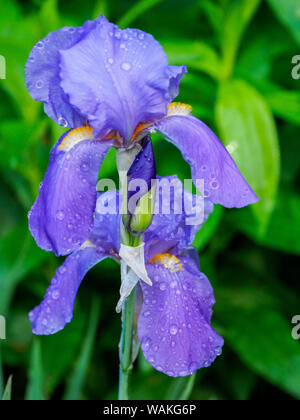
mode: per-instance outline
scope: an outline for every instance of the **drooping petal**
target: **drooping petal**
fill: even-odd
[[[96,264],[103,259],[106,255],[102,253],[98,252],[96,248],[92,246],[88,246],[83,249],[79,250],[67,257],[63,265],[58,269],[54,278],[53,278],[42,303],[30,312],[29,318],[32,323],[33,333],[39,335],[48,335],[53,334],[63,329],[66,324],[70,322],[73,316],[73,311],[74,303],[78,289],[86,273]]]
[[[163,177],[158,177],[157,184],[155,214],[151,225],[144,234],[144,238],[146,245],[146,250],[147,258],[150,259],[156,254],[166,252],[175,246],[180,250],[190,246],[194,239],[195,235],[209,216],[213,210],[213,206],[211,202],[199,196],[194,195],[183,189],[184,186],[177,176]]]
[[[144,300],[138,323],[138,334],[144,356],[154,368],[170,376],[186,376],[192,374],[198,369],[209,366],[221,352],[223,340],[211,327],[212,306],[215,302],[211,285],[205,275],[200,272],[195,263],[194,254],[192,258],[188,254],[178,259],[174,256],[165,256],[169,261],[162,259],[163,264],[151,263],[147,265],[148,273],[153,282],[153,287],[141,283],[144,296]]]
[[[49,117],[62,126],[68,126],[73,128],[78,127],[84,124],[86,119],[80,112],[70,104],[69,99],[61,87],[59,74],[60,68],[60,51],[67,49],[73,46],[87,35],[96,25],[98,21],[105,19],[104,17],[99,17],[95,22],[87,21],[82,27],[65,27],[50,33],[43,39],[37,43],[30,53],[25,70],[27,88],[33,99],[44,102],[45,111]]]
[[[30,313],[30,320],[32,321],[34,334],[52,334],[64,328],[65,324],[71,321],[76,294],[81,282],[85,275],[92,267],[103,259],[109,257],[119,261],[118,255],[120,236],[119,232],[120,228],[120,215],[102,211],[101,213],[97,212],[94,221],[94,226],[88,240],[84,242],[82,246],[65,259],[64,264],[57,270],[56,275],[53,279],[42,303]],[[107,192],[98,196],[98,211],[104,207],[99,203],[118,201],[118,192]]]
[[[220,204],[226,207],[235,207],[239,208],[253,203],[258,201],[259,199],[240,173],[235,163],[225,148],[212,131],[202,122],[190,114],[189,116],[171,116],[164,119],[155,125],[156,129],[160,132],[172,143],[179,148],[184,158],[191,166],[193,181],[204,179],[204,195],[211,201],[216,204]]]
[[[110,146],[110,142],[93,140],[92,130],[87,126],[66,132],[51,151],[49,165],[43,182],[40,187],[39,195],[29,214],[29,224],[30,230],[39,247],[46,250],[55,252],[56,255],[66,255],[77,249],[88,237],[94,223],[94,216],[97,195],[96,188],[99,170],[101,164]]]
[[[168,66],[166,55],[160,45],[151,35],[135,29],[120,29],[103,19],[79,42],[69,49],[61,51],[61,85],[65,93],[69,95],[70,101],[82,114],[86,116],[95,131],[95,135],[99,136],[110,130],[116,130],[129,142],[138,124],[153,122],[167,114],[167,106],[176,93],[179,82],[185,71],[185,67],[176,67]]]

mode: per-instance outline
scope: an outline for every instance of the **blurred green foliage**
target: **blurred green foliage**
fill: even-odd
[[[0,81],[0,313],[7,316],[7,341],[0,341],[0,397],[11,399],[11,375],[13,375],[12,399],[103,399],[116,398],[118,375],[118,343],[120,331],[120,318],[114,311],[119,289],[119,268],[114,262],[103,262],[88,274],[80,290],[72,323],[62,332],[52,337],[33,337],[27,314],[40,300],[60,261],[50,254],[39,250],[28,232],[26,215],[36,196],[48,162],[50,149],[63,131],[42,113],[42,105],[33,101],[26,90],[24,79],[24,64],[33,45],[49,32],[65,25],[78,25],[102,13],[122,27],[133,26],[153,34],[163,45],[172,64],[187,64],[189,72],[182,82],[179,100],[192,105],[196,116],[202,119],[216,131],[235,159],[246,178],[262,200],[250,208],[239,210],[225,210],[216,206],[215,211],[196,238],[202,268],[213,284],[217,301],[213,321],[214,326],[225,338],[224,352],[212,366],[187,379],[173,379],[155,371],[140,355],[132,379],[131,397],[137,399],[169,398],[173,399],[282,399],[300,398],[300,344],[291,337],[291,318],[300,312],[300,198],[299,194],[300,176],[299,132],[300,118],[300,81],[292,78],[292,59],[300,50],[300,9],[298,0],[140,0],[75,0],[69,1],[47,0],[0,0],[0,55],[5,56],[7,78]],[[182,178],[190,177],[189,169],[176,149],[156,136],[154,140],[159,175],[177,174]],[[111,151],[101,170],[101,176],[115,177],[115,155]]]

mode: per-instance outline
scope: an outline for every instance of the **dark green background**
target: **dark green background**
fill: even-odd
[[[206,225],[198,234],[195,242],[200,254],[201,267],[213,284],[217,302],[214,309],[213,325],[225,339],[224,352],[211,367],[200,371],[192,380],[172,379],[154,370],[140,355],[132,377],[131,397],[137,399],[174,398],[215,399],[300,399],[300,344],[291,337],[291,318],[300,312],[299,260],[300,248],[300,163],[299,142],[300,106],[300,81],[292,78],[292,57],[300,52],[300,6],[298,0],[184,0],[163,0],[149,1],[115,0],[30,1],[0,0],[0,55],[6,56],[7,78],[0,83],[0,313],[7,316],[7,340],[0,343],[3,372],[0,376],[0,396],[9,375],[13,374],[12,399],[101,399],[116,398],[118,377],[118,345],[120,330],[120,316],[114,312],[120,283],[118,266],[113,262],[102,262],[86,276],[77,299],[73,322],[62,332],[52,337],[33,338],[27,314],[41,299],[60,261],[51,254],[38,249],[28,231],[26,215],[35,198],[48,163],[50,149],[63,131],[44,115],[41,104],[34,102],[26,91],[24,79],[24,64],[33,45],[48,33],[65,25],[79,25],[101,13],[121,27],[133,26],[151,33],[165,47],[171,64],[187,64],[189,72],[182,82],[179,100],[191,104],[195,115],[212,127],[228,147],[246,178],[261,198],[260,203],[243,210],[225,210],[217,206]],[[157,137],[154,141],[159,175],[178,174],[182,179],[190,177],[190,171],[177,150]],[[102,176],[115,177],[115,155],[110,153],[101,171]]]

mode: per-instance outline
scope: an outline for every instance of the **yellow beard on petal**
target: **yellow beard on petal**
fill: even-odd
[[[67,152],[74,147],[74,146],[82,141],[87,140],[94,140],[92,127],[88,126],[84,126],[77,128],[70,131],[62,141],[58,148],[60,150]]]
[[[170,255],[169,253],[165,253],[163,254],[158,254],[153,257],[149,262],[149,263],[162,265],[172,273],[183,270],[182,269],[182,264],[181,264],[179,259],[174,255]]]
[[[186,104],[178,102],[173,102],[168,105],[168,112],[167,117],[176,116],[186,116],[190,114],[192,110],[192,106],[191,106],[188,104]]]

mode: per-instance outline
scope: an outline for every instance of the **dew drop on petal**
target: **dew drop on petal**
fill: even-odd
[[[51,294],[52,298],[55,300],[57,300],[59,298],[60,294],[58,290],[54,290]]]
[[[62,117],[61,116],[58,120],[58,124],[63,127],[67,127],[68,126],[68,122]]]
[[[162,282],[164,283],[161,283],[159,287],[161,291],[165,291],[167,287],[166,283]]]
[[[172,335],[176,335],[178,331],[178,327],[175,325],[171,325],[170,330],[170,334]]]
[[[64,274],[66,272],[66,268],[63,266],[61,266],[61,268],[60,266],[58,270],[60,274]]]
[[[128,71],[131,69],[131,64],[126,62],[123,62],[121,66],[123,70]]]
[[[150,338],[146,337],[142,340],[141,346],[143,351],[147,351],[150,348],[151,344],[152,343]]]
[[[56,218],[60,221],[62,221],[64,218],[64,213],[62,211],[58,211],[56,215]]]

